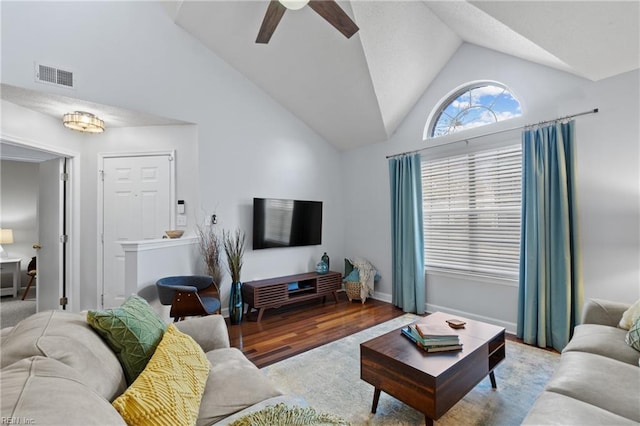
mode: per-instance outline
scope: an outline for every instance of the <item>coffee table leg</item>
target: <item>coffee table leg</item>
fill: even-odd
[[[432,419],[425,414],[425,426],[433,426],[433,419]]]
[[[374,393],[373,401],[372,406],[371,413],[375,414],[377,410],[377,406],[378,404],[381,391],[382,390],[376,387]]]
[[[497,387],[497,385],[494,373],[492,370],[489,375],[490,380],[491,382],[492,388],[496,389]]]

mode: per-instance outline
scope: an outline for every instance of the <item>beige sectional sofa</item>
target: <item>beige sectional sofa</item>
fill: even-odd
[[[582,324],[575,327],[573,338],[562,352],[560,365],[526,417],[523,424],[528,425],[630,425],[640,423],[640,353],[625,343],[626,330],[617,327],[623,313],[630,305],[602,300],[592,299],[584,305]]]
[[[125,423],[110,403],[124,392],[127,386],[123,370],[116,356],[102,339],[87,323],[84,315],[57,311],[49,311],[33,315],[10,329],[3,329],[0,338],[1,416],[5,423],[48,425],[120,425]],[[177,323],[178,329],[192,337],[201,346],[212,366],[208,376],[200,406],[198,425],[225,424],[247,412],[280,402],[301,405],[305,402],[282,395],[264,375],[237,349],[230,347],[225,321],[219,314],[206,317],[191,319]]]

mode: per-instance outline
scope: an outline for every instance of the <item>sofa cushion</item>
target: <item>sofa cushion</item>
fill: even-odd
[[[2,369],[1,406],[1,415],[3,419],[17,419],[25,425],[28,420],[31,424],[70,425],[124,425],[125,423],[109,402],[96,392],[84,384],[85,380],[79,372],[57,360],[39,356],[35,356],[21,360]]]
[[[575,327],[573,337],[562,352],[568,352],[573,351],[597,354],[631,364],[638,365],[638,361],[640,357],[640,353],[629,346],[625,342],[626,330],[609,326],[594,324],[583,324]]]
[[[212,366],[206,385],[200,408],[197,425],[209,425],[245,408],[268,398],[282,395],[267,377],[236,348],[222,348],[211,351],[206,354]]]
[[[546,390],[568,396],[611,412],[620,416],[640,422],[640,390],[637,385],[640,381],[640,369],[636,366],[598,355],[576,351],[563,353],[557,371],[547,385]]]
[[[194,425],[198,416],[200,403],[210,368],[210,363],[201,348],[192,338],[178,330],[174,325],[170,324],[143,372],[139,375],[135,381],[113,404],[129,426],[148,424],[169,424]]]
[[[17,324],[7,335],[3,336],[2,345],[0,349],[2,368],[26,358],[41,356],[57,360],[77,371],[86,385],[110,401],[122,393],[126,388],[126,382],[123,370],[116,356],[99,336],[87,323],[83,315],[57,311],[46,311],[31,316]]]
[[[166,324],[149,304],[141,297],[134,295],[128,298],[120,307],[97,311],[89,311],[87,315],[87,322],[103,337],[119,359],[124,369],[128,384],[131,384],[144,369],[160,341],[166,328]]]
[[[599,425],[637,425],[637,422],[625,418],[598,407],[564,395],[553,392],[543,392],[537,399],[521,425],[539,426],[540,425]]]

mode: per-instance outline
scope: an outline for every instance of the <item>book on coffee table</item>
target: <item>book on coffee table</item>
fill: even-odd
[[[417,340],[425,345],[439,345],[441,346],[453,344],[459,344],[459,336],[455,334],[451,335],[447,335],[427,337],[423,336],[417,329],[417,324],[412,324],[408,326],[410,330]]]
[[[454,339],[448,339],[444,340],[440,339],[430,340],[422,339],[412,326],[408,326],[401,329],[401,333],[415,343],[418,347],[427,352],[431,352],[454,351],[462,349],[462,345],[457,337]]]
[[[458,334],[453,331],[449,325],[443,324],[426,324],[416,323],[415,326],[416,331],[424,338],[430,338],[434,339],[439,338],[458,338]]]

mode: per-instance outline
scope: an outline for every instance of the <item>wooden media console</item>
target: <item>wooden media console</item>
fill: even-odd
[[[265,308],[275,308],[301,301],[333,295],[336,303],[338,302],[337,291],[342,288],[342,275],[338,272],[330,271],[324,275],[313,272],[305,273],[247,282],[242,285],[242,292],[243,300],[248,306],[246,311],[247,315],[254,309],[258,310],[257,322],[261,321]]]

